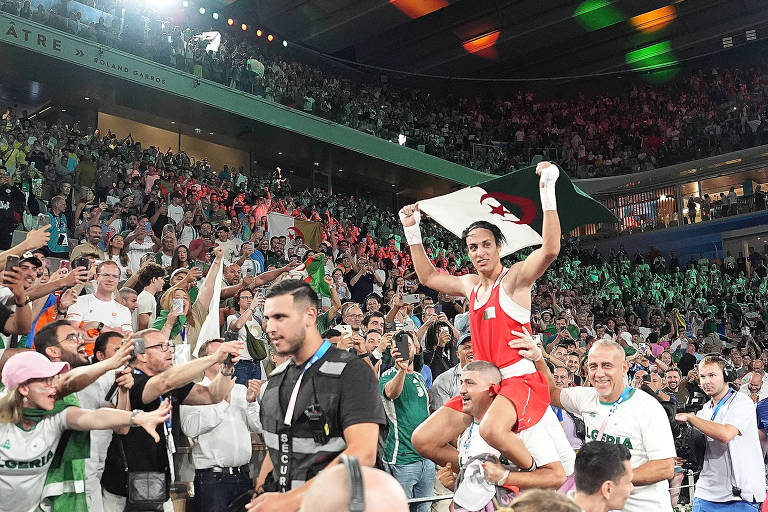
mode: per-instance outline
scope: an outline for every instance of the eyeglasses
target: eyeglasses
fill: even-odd
[[[48,377],[46,378],[37,378],[29,379],[28,383],[31,384],[40,384],[44,386],[45,387],[51,388],[55,387],[54,385],[54,381],[55,377]]]
[[[82,334],[78,333],[72,333],[67,336],[63,339],[58,341],[57,344],[61,344],[65,342],[73,342],[78,343],[83,340],[83,338]]]
[[[155,348],[159,348],[162,352],[167,352],[170,348],[170,350],[174,350],[174,346],[173,344],[165,343],[161,343],[163,344],[158,344],[145,347],[145,349]]]
[[[119,279],[121,275],[117,274],[112,274],[104,273],[100,273],[99,275],[106,278]]]

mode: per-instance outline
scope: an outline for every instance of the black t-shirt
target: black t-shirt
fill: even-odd
[[[157,426],[157,431],[160,436],[160,442],[156,443],[144,429],[139,427],[131,429],[129,433],[125,435],[114,434],[108,450],[101,482],[104,489],[119,496],[126,496],[127,478],[118,440],[121,439],[130,471],[165,471],[169,478],[168,457],[163,424]],[[147,404],[143,404],[142,397],[145,386],[151,377],[143,373],[136,371],[134,375],[134,384],[130,391],[131,404],[133,408],[148,412],[156,410],[162,402],[159,398]],[[174,406],[174,413],[186,398],[195,384],[193,382],[162,395],[162,399],[169,398]],[[174,416],[171,423],[176,423],[179,416]]]
[[[386,419],[376,379],[369,366],[361,358],[355,358],[347,363],[341,375],[339,388],[341,392],[339,403],[340,409],[337,414],[342,431],[352,425],[363,423],[374,423],[382,425],[386,425]],[[280,417],[284,416],[292,391],[302,372],[304,365],[298,366],[291,361],[285,371],[285,376],[281,385],[279,399],[282,411]],[[328,353],[310,367],[302,379],[302,387],[309,385],[312,377],[328,356]],[[303,411],[294,411],[294,418],[299,416]],[[339,350],[332,346],[328,352]]]
[[[367,296],[373,292],[374,277],[372,273],[366,273],[360,276],[354,285],[351,284],[351,280],[358,274],[353,269],[344,276],[344,281],[348,284],[352,300],[359,304],[363,304]]]

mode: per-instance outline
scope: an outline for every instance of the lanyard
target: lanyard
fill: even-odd
[[[551,405],[551,408],[558,418],[558,419],[561,423],[563,420],[563,413],[562,409],[559,408]]]
[[[460,454],[459,465],[463,467],[464,465],[463,461],[468,457],[469,447],[471,443],[474,426],[476,424],[474,420],[470,426],[466,437],[463,444],[463,448]]]
[[[304,375],[309,368],[321,358],[322,358],[331,346],[330,340],[325,339],[322,344],[312,357],[306,362],[298,379],[292,391],[286,411],[284,419],[284,424],[290,426],[292,421],[294,411],[300,386]]]
[[[627,386],[622,393],[616,402],[612,406],[608,414],[603,421],[597,436],[596,440],[602,440],[603,434],[608,424],[609,419],[612,415],[617,409],[620,404],[627,399],[629,395],[633,388]]]
[[[711,420],[712,422],[715,418],[723,404],[728,400],[733,391],[732,389],[729,389],[726,394],[717,404],[712,415]]]

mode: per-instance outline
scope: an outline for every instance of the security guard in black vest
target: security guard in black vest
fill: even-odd
[[[260,415],[264,440],[269,452],[265,464],[272,464],[272,470],[263,487],[269,491],[255,497],[246,509],[259,512],[293,512],[300,508],[302,498],[309,486],[309,481],[329,465],[334,464],[342,453],[357,457],[362,465],[373,466],[375,462],[379,429],[386,421],[375,377],[368,365],[356,355],[337,349],[319,335],[316,324],[319,306],[317,293],[302,280],[281,280],[267,290],[264,311],[266,330],[277,352],[291,357],[272,372],[262,395]]]

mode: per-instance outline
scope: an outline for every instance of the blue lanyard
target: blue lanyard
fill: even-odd
[[[629,395],[633,388],[629,386],[628,385],[617,400],[612,406],[610,410],[609,415],[612,415],[620,404],[627,399]]]
[[[166,430],[166,434],[170,433],[172,429],[172,414],[169,414],[167,419],[165,421]],[[139,375],[145,375],[142,371],[138,369],[134,369],[132,373]],[[164,398],[161,394],[158,398],[159,399],[158,408],[162,403],[164,399]]]
[[[292,391],[284,418],[284,425],[290,425],[292,420],[295,407],[300,386],[302,382],[303,376],[310,367],[325,355],[331,346],[330,340],[325,339],[322,344],[312,357],[307,361]]]
[[[460,453],[460,466],[464,466],[462,460],[467,457],[470,443],[471,443],[473,430],[475,423],[474,418],[473,421],[469,428],[466,439],[463,444],[463,453],[464,454]]]
[[[723,404],[725,403],[733,392],[733,390],[729,389],[725,396],[719,401],[715,408],[710,421],[714,421],[715,418]]]
[[[558,419],[561,423],[563,420],[563,414],[562,409],[559,408],[551,405],[551,408],[555,413],[558,418]]]

